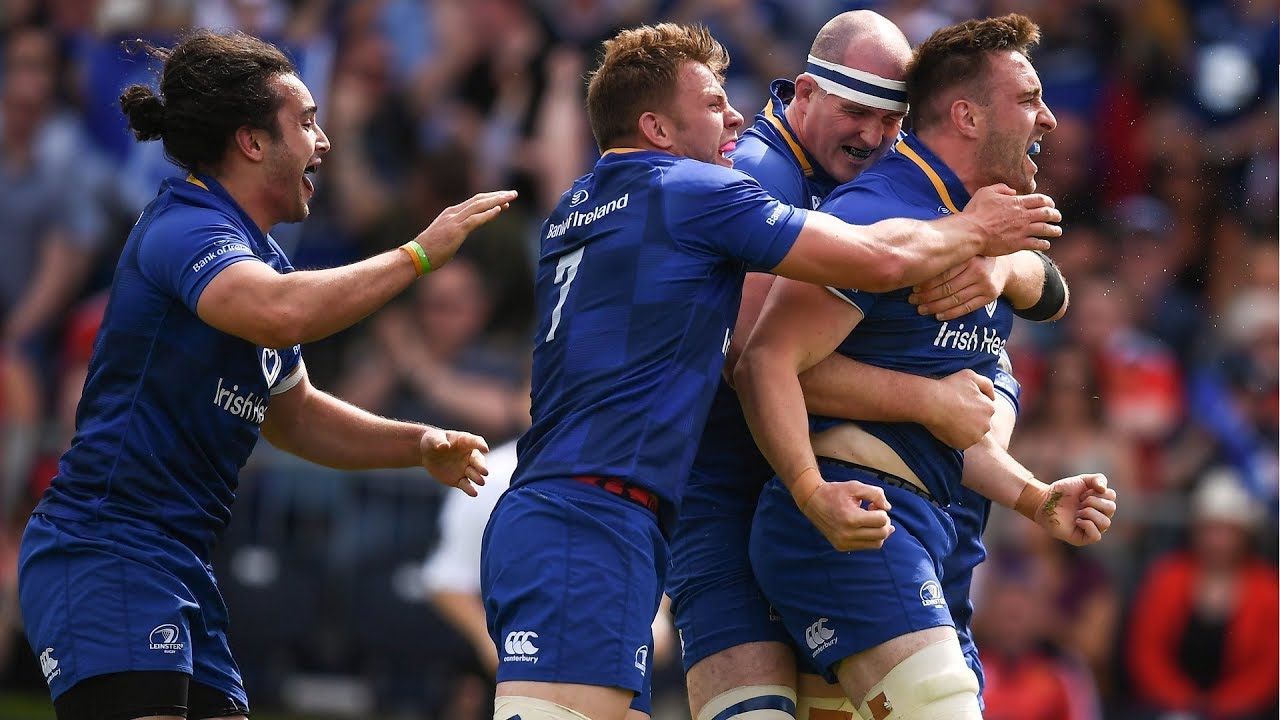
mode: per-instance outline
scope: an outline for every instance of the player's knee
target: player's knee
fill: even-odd
[[[550,701],[524,696],[500,696],[495,699],[494,720],[591,720],[585,716],[571,709]]]
[[[796,694],[790,687],[779,685],[756,685],[736,688],[717,695],[707,702],[699,714],[697,720],[732,720],[749,717],[753,720],[794,720],[796,716]]]
[[[925,647],[901,662],[890,671],[881,682],[874,686],[857,709],[862,720],[982,720],[978,699],[978,684],[975,674],[968,668],[957,640],[952,638]]]

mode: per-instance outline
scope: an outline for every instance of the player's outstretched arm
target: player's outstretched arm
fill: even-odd
[[[998,402],[991,432],[976,445],[964,453],[963,484],[996,503],[1015,510],[1038,524],[1054,538],[1075,545],[1086,545],[1098,542],[1109,527],[1116,510],[1116,494],[1102,474],[1087,474],[1062,479],[1048,485],[1038,480],[1032,473],[1010,456],[1006,449],[1015,419],[1014,411],[1008,403]]]
[[[489,449],[483,438],[467,433],[387,419],[368,412],[317,389],[310,382],[303,368],[303,376],[293,388],[272,397],[262,428],[263,437],[281,449],[326,467],[351,470],[423,466],[441,484],[459,488],[470,495],[477,495],[473,485],[483,485],[487,470],[482,453]]]
[[[1011,255],[996,257],[977,256],[914,287],[909,299],[922,315],[933,315],[940,321],[955,319],[989,303],[1002,296],[1008,299],[1020,316],[1037,321],[1051,321],[1059,319],[1065,314],[1069,301],[1069,289],[1059,269],[1045,254],[1031,251],[1020,251]]]
[[[225,267],[207,284],[197,303],[197,313],[203,321],[220,330],[268,348],[283,348],[320,339],[356,324],[408,287],[420,273],[410,254],[398,248],[356,263],[330,269],[280,274],[261,262],[238,262]],[[513,190],[478,194],[465,202],[446,209],[416,238],[434,268],[448,262],[470,232],[498,215],[517,196]]]
[[[869,226],[852,226],[821,212],[810,212],[793,247],[773,271],[779,275],[815,283],[882,293],[918,284],[976,255],[999,256],[1022,250],[1044,250],[1050,246],[1044,238],[1061,236],[1061,215],[1047,195],[1017,195],[1005,185],[981,188],[973,197],[964,212],[928,222],[903,218],[884,220]]]
[[[963,450],[979,442],[989,432],[995,406],[993,385],[989,379],[967,368],[939,380],[868,365],[839,354],[832,354],[799,376],[809,412],[830,417],[887,422],[913,422],[923,425],[932,435],[952,448]]]
[[[760,317],[734,370],[735,384],[755,440],[803,512],[838,550],[877,548],[892,531],[887,512],[889,506],[881,489],[855,482],[827,483],[822,479],[809,437],[808,415],[798,375],[832,352],[861,319],[861,312],[825,289],[803,283],[779,279],[770,291]],[[860,507],[865,500],[870,508]]]

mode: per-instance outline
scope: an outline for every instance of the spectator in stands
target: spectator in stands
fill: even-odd
[[[1092,682],[1087,670],[1071,659],[1055,652],[1050,641],[1051,616],[1045,611],[1055,603],[1052,591],[1043,583],[1033,558],[1008,552],[996,555],[979,569],[979,592],[983,599],[977,605],[974,628],[986,676],[984,717],[988,720],[1096,720],[1100,717]],[[1032,526],[1036,534],[1045,534]]]
[[[1235,472],[1220,467],[1206,474],[1190,498],[1189,548],[1172,553],[1157,562],[1142,581],[1131,612],[1131,623],[1125,648],[1136,699],[1152,717],[1185,717],[1203,720],[1250,720],[1277,717],[1277,701],[1280,685],[1280,582],[1273,562],[1263,559],[1253,550],[1253,536],[1264,517],[1260,505],[1248,494]]]
[[[526,367],[520,356],[502,352],[487,343],[484,331],[489,320],[492,292],[479,265],[461,256],[417,283],[410,298],[411,306],[388,307],[371,320],[371,337],[339,394],[346,399],[386,415],[425,422],[452,423],[498,441],[512,438],[528,423],[520,418],[527,413]]]
[[[57,94],[59,59],[57,37],[46,28],[28,26],[11,29],[4,42],[3,77],[0,81],[0,242],[5,257],[0,269],[0,393],[3,398],[0,480],[0,528],[15,520],[14,509],[27,495],[33,461],[41,447],[40,433],[49,409],[55,381],[56,340],[65,311],[83,290],[102,239],[103,219],[96,189],[89,180],[96,175],[94,159],[87,149],[79,119],[59,106]]]

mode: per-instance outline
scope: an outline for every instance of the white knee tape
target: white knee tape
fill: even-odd
[[[797,698],[796,720],[814,720],[815,710],[821,718],[830,718],[838,715],[848,718],[852,718],[858,713],[851,701],[844,697],[814,696],[802,695]]]
[[[705,704],[698,716],[697,720],[795,720],[796,694],[790,687],[779,685],[759,685],[736,688],[717,695]]]
[[[512,720],[517,717],[521,720],[591,720],[585,716],[573,710],[550,701],[535,698],[520,696],[500,696],[495,699],[494,720]]]
[[[865,720],[982,720],[977,694],[979,689],[976,677],[966,664],[958,642],[955,637],[927,646],[899,663],[878,683],[872,688],[858,708],[859,715]]]

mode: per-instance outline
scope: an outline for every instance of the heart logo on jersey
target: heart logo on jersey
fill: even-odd
[[[278,377],[282,367],[282,360],[277,350],[273,349],[261,348],[261,365],[264,377],[269,388],[274,385]]]

